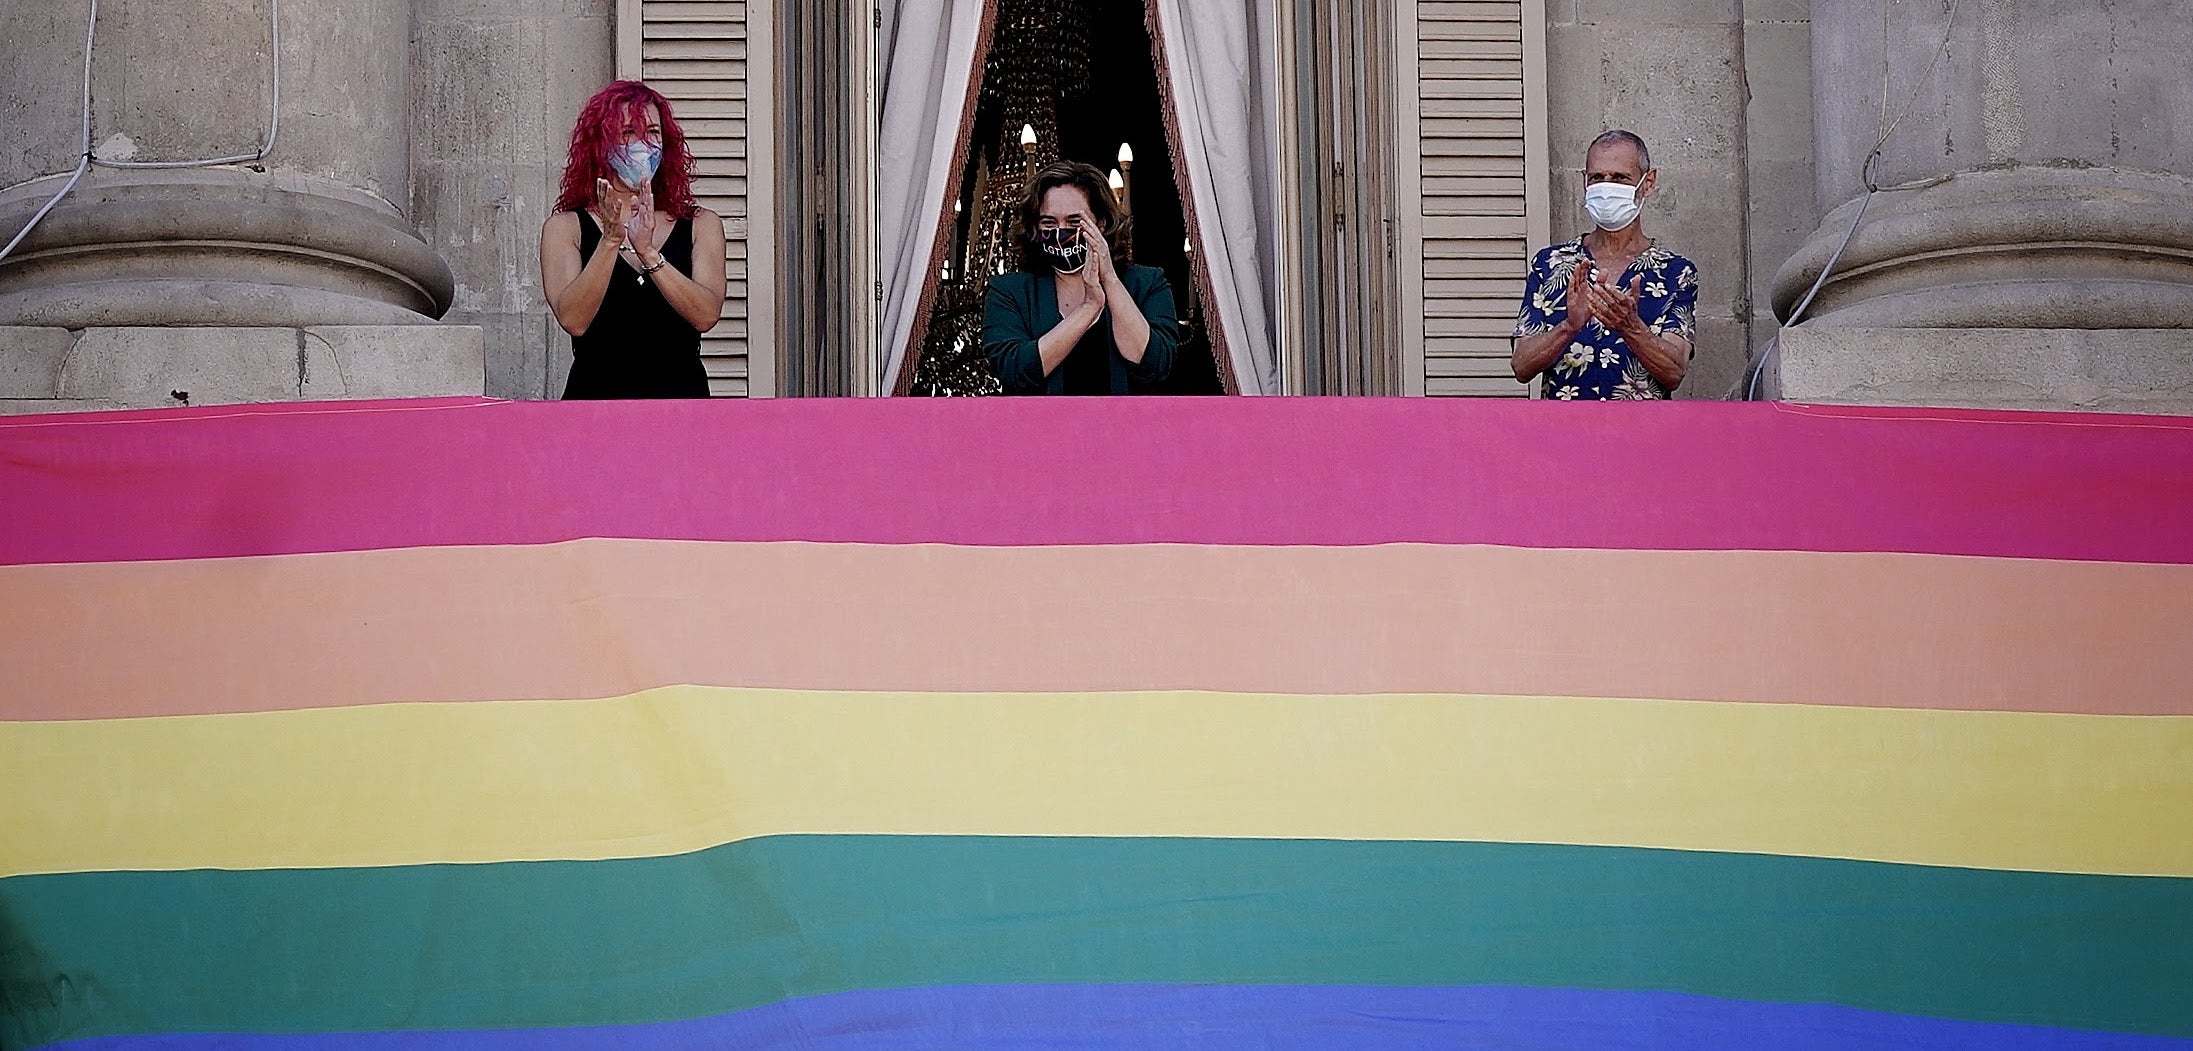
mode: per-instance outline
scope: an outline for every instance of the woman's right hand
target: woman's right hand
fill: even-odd
[[[613,189],[607,180],[598,178],[596,182],[597,199],[596,210],[603,239],[613,251],[621,249],[627,237],[627,224],[634,214],[634,195]]]

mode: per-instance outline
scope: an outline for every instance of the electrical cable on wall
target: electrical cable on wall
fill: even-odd
[[[1850,227],[1814,282],[1783,324],[1784,330],[1802,323],[1806,312],[1832,275],[1835,267],[1851,244],[1877,194],[1924,188],[1942,183],[1947,178],[1937,178],[1890,187],[1880,187],[1877,177],[1886,144],[1911,112],[1935,70],[1946,56],[1953,40],[1957,13],[1962,0],[1951,0],[1941,43],[1894,120],[1887,120],[1889,74],[1887,47],[1887,10],[1884,5],[1884,52],[1881,100],[1882,128],[1861,169],[1865,193]],[[1780,349],[1778,337],[1751,369],[1751,379],[1746,392],[1746,400],[1757,400],[1758,387],[1772,355]]]
[[[265,137],[256,152],[198,160],[164,161],[124,161],[98,158],[93,154],[91,88],[93,52],[98,18],[99,0],[90,0],[81,87],[81,131],[80,158],[75,169],[61,188],[0,251],[0,260],[5,260],[31,232],[73,189],[92,166],[120,169],[185,169],[260,162],[271,154],[278,137],[281,89],[281,49],[280,0],[269,0],[270,64],[269,120]]]

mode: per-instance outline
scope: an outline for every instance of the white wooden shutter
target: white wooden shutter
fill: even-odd
[[[694,192],[700,204],[723,217],[727,245],[727,295],[719,324],[702,339],[702,353],[713,395],[735,397],[770,394],[770,347],[765,320],[768,295],[767,178],[749,179],[757,167],[750,143],[768,143],[767,92],[748,89],[767,85],[767,8],[765,3],[716,0],[630,0],[620,7],[620,67],[627,67],[635,56],[639,69],[619,68],[620,75],[637,75],[670,99],[694,155]],[[750,354],[755,330],[762,331],[760,354]],[[765,261],[758,275],[750,262],[757,257]],[[759,279],[762,303],[750,293]],[[750,55],[749,40],[757,38],[757,55]],[[749,34],[750,13],[757,32]]]
[[[1513,380],[1509,344],[1531,251],[1546,227],[1544,140],[1543,0],[1418,1],[1412,38],[1415,72],[1404,87],[1403,149],[1410,147],[1408,102],[1415,102],[1414,156],[1403,156],[1402,203],[1409,232],[1404,268],[1405,340],[1422,346],[1422,393],[1432,396],[1526,396],[1529,389]]]

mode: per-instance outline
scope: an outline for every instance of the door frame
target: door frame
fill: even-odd
[[[773,150],[774,215],[780,225],[773,282],[779,324],[777,357],[787,396],[879,396],[883,363],[876,328],[882,294],[874,169],[880,121],[877,114],[876,39],[882,12],[869,0],[811,0],[774,5]]]
[[[1290,88],[1278,99],[1281,205],[1278,350],[1284,395],[1391,395],[1421,392],[1421,338],[1415,344],[1417,391],[1408,387],[1410,348],[1403,323],[1411,301],[1421,302],[1421,262],[1416,266],[1417,292],[1410,294],[1400,248],[1406,239],[1406,203],[1417,182],[1415,159],[1403,131],[1415,129],[1414,0],[1373,0],[1343,5],[1317,0],[1282,0],[1277,4],[1279,81]],[[1404,14],[1411,29],[1407,47],[1400,46]]]

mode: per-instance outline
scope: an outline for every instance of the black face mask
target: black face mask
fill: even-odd
[[[1077,273],[1086,265],[1088,250],[1082,239],[1081,230],[1077,226],[1040,229],[1035,232],[1036,245],[1043,253],[1052,258],[1054,265],[1059,272],[1068,274]]]

